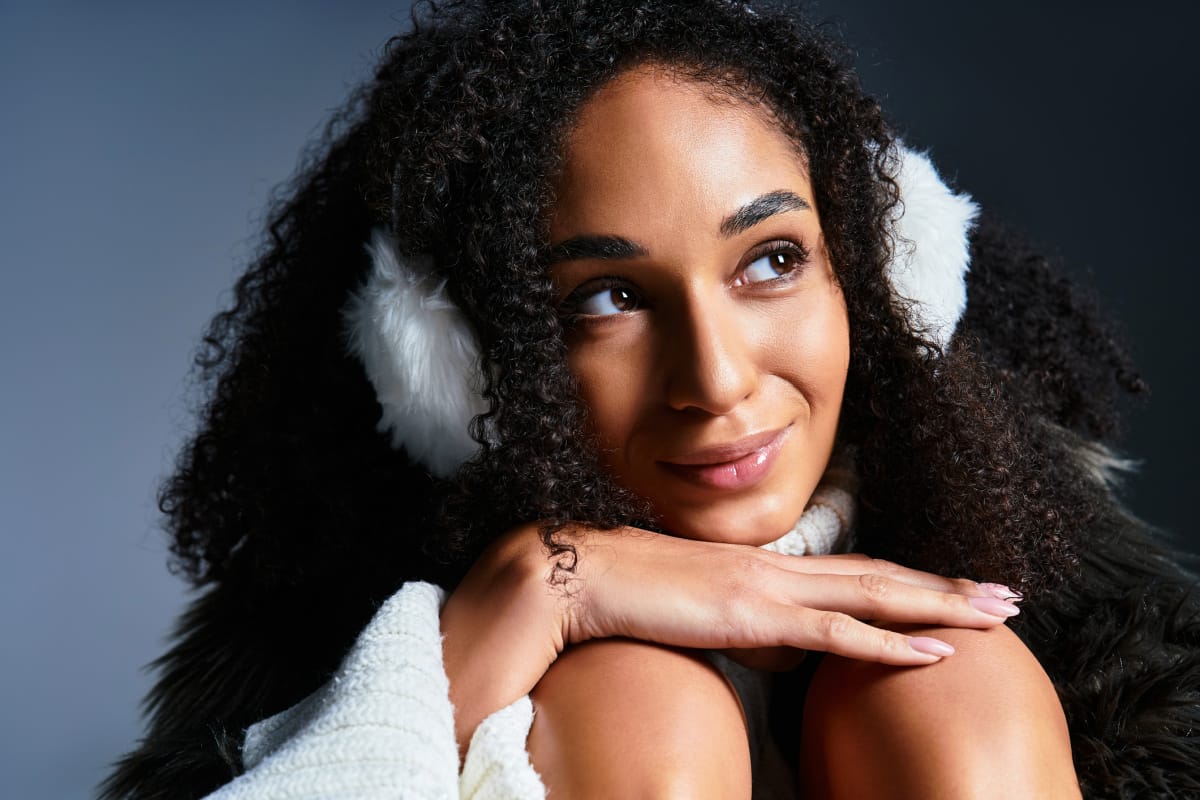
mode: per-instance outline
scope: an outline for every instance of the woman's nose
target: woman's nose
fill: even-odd
[[[733,309],[722,308],[720,303],[698,304],[690,304],[668,322],[668,329],[663,332],[663,373],[666,377],[666,393],[668,405],[678,410],[697,409],[716,416],[730,413],[739,403],[753,393],[758,379],[758,367],[754,358],[754,345]]]

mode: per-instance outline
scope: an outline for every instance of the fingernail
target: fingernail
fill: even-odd
[[[1014,602],[1025,599],[1022,594],[1011,589],[1006,585],[995,583],[978,583],[980,589],[997,598],[1002,600]]]
[[[933,655],[941,657],[953,655],[956,651],[950,644],[935,638],[918,636],[908,638],[910,646],[913,650],[923,654]]]
[[[967,600],[974,608],[990,615],[1002,617],[1011,617],[1020,613],[1019,608],[1009,602],[993,597],[971,597]]]

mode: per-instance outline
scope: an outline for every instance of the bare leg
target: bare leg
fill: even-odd
[[[987,630],[905,628],[909,632],[941,638],[957,647],[957,654],[929,667],[896,668],[826,656],[809,689],[803,728],[801,770],[807,798],[1045,798],[1078,798],[1080,794],[1072,763],[1068,733],[1063,713],[1051,683],[1032,654],[1007,626]]]
[[[632,640],[604,639],[569,648],[556,662],[531,693],[536,712],[528,743],[532,763],[542,777],[552,798],[660,798],[671,797],[736,799],[750,797],[751,781],[748,739],[740,702],[723,675],[699,654]]]

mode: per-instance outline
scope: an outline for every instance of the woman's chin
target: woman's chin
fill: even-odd
[[[798,511],[796,516],[789,518],[786,522],[779,519],[759,519],[750,524],[743,518],[738,520],[706,519],[702,516],[690,515],[683,515],[673,518],[664,516],[663,523],[664,532],[678,537],[702,541],[744,545],[758,547],[776,541],[791,530],[799,516]]]

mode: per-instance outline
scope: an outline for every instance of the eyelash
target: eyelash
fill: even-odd
[[[773,278],[742,285],[745,286],[782,285],[794,280],[802,274],[809,263],[811,255],[809,250],[801,244],[785,240],[778,240],[762,244],[752,250],[738,271],[738,278],[742,277],[749,268],[760,260],[777,256],[790,256],[794,265],[785,272]],[[559,305],[559,314],[567,324],[572,324],[588,320],[598,320],[618,316],[622,314],[586,314],[578,312],[584,302],[603,292],[627,288],[637,301],[638,290],[628,279],[612,276],[602,276],[589,281],[572,291]]]
[[[794,260],[794,264],[785,272],[773,278],[758,282],[751,285],[766,284],[773,284],[778,281],[783,282],[796,278],[804,271],[810,261],[811,255],[808,249],[801,244],[785,240],[777,240],[765,243],[753,249],[748,255],[744,265],[739,271],[739,275],[744,274],[747,269],[755,263],[763,259],[778,256],[789,256]]]

